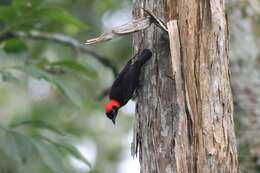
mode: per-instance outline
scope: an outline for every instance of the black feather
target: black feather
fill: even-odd
[[[112,88],[110,92],[110,99],[114,99],[120,102],[122,107],[124,105],[132,98],[133,94],[136,89],[138,85],[139,77],[141,71],[141,67],[152,57],[152,52],[148,49],[144,49],[140,55],[137,55],[137,59],[134,63],[135,58],[130,59],[118,76],[114,82],[112,86]]]

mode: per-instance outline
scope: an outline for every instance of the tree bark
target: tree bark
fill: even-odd
[[[146,30],[135,34],[133,43],[136,53],[139,49],[150,48],[153,52],[153,59],[144,67],[138,92],[138,99],[136,109],[136,118],[132,151],[133,155],[139,153],[139,157],[142,173],[223,173],[235,173],[239,172],[238,166],[233,117],[233,102],[229,79],[228,60],[228,31],[227,20],[225,14],[225,3],[221,0],[167,0],[134,0],[134,17],[138,18],[144,15],[142,8],[150,10],[158,17],[165,21],[168,27],[168,34],[155,25]]]

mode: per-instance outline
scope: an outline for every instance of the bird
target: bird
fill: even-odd
[[[113,123],[115,126],[115,121],[117,116],[118,110],[126,104],[132,97],[138,86],[140,73],[141,73],[141,69],[146,62],[152,57],[152,51],[149,49],[145,49],[139,54],[138,54],[129,60],[122,70],[118,75],[112,85],[109,95],[109,101],[106,106],[105,109],[106,115]]]

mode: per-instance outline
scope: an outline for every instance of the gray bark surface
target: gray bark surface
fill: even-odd
[[[160,0],[134,0],[134,18],[138,18],[144,15],[141,8],[148,9],[167,23],[169,34],[154,25],[144,31],[134,34],[134,40],[133,44],[136,52],[140,49],[149,48],[153,51],[153,57],[150,61],[143,69],[140,88],[138,91],[138,98],[132,150],[134,155],[139,153],[141,168],[141,173],[222,173],[234,173],[238,172],[238,164],[234,130],[233,115],[233,102],[229,79],[228,60],[228,32],[227,23],[225,15],[225,6],[224,1],[216,0],[205,1],[187,0],[172,1]]]

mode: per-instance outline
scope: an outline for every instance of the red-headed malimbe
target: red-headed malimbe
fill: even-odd
[[[105,109],[107,117],[112,120],[112,121],[115,125],[115,121],[118,111],[118,109],[125,105],[132,97],[137,87],[138,87],[139,77],[141,70],[142,66],[152,57],[152,52],[148,49],[144,49],[141,53],[141,54],[129,60],[128,62],[123,69],[119,74],[112,85],[112,87],[109,96],[110,99]]]

